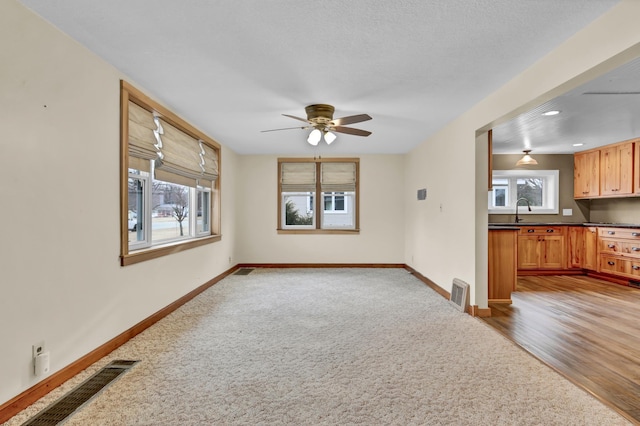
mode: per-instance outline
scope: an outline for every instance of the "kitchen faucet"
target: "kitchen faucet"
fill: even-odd
[[[523,200],[527,203],[528,211],[532,211],[529,201],[527,198],[519,198],[516,202],[516,206],[515,223],[519,223],[523,219],[519,218],[518,212],[519,202]]]

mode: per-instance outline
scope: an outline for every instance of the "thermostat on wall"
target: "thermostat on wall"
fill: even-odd
[[[426,200],[427,194],[427,189],[425,188],[421,189],[420,188],[417,192],[417,199],[420,200]]]

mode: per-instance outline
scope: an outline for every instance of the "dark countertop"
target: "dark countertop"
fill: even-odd
[[[521,227],[515,226],[511,226],[507,224],[503,225],[499,225],[497,226],[489,225],[488,230],[493,231],[519,231]]]
[[[579,226],[602,227],[629,228],[640,228],[640,224],[611,223],[601,223],[603,222],[595,223],[590,222],[582,223],[556,222],[527,222],[513,223],[506,222],[502,223],[489,223],[489,230],[512,229],[518,229],[525,226]]]

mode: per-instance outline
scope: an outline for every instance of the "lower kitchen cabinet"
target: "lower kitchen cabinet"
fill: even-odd
[[[565,245],[565,233],[563,227],[555,227],[533,226],[531,227],[521,227],[518,239],[518,269],[523,270],[557,270],[566,269],[567,261],[567,255]]]
[[[516,290],[517,274],[517,252],[516,248],[518,235],[518,230],[515,228],[511,230],[504,229],[496,230],[490,230],[488,234],[488,257],[489,261],[488,270],[488,301],[491,303],[511,303],[511,293]]]

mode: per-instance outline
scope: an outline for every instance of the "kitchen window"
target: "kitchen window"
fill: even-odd
[[[519,205],[519,214],[557,214],[559,210],[559,170],[493,170],[492,189],[489,193],[489,214],[515,214],[517,201]],[[527,209],[527,204],[531,207],[531,211]]]

